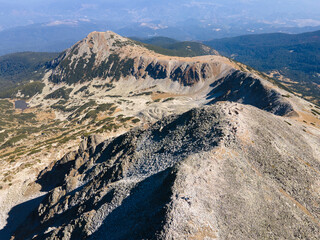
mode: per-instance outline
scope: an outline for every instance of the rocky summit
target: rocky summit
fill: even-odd
[[[320,118],[319,107],[304,100],[274,80],[248,66],[221,56],[216,52],[212,55],[193,57],[182,57],[165,55],[143,44],[110,32],[93,32],[49,63],[46,74],[42,81],[44,89],[27,101],[31,111],[49,111],[53,122],[47,125],[55,133],[61,131],[61,135],[38,134],[32,143],[37,147],[30,152],[22,153],[10,170],[20,169],[24,173],[20,163],[26,159],[41,158],[41,164],[34,161],[27,175],[16,177],[15,192],[11,192],[14,186],[1,189],[0,205],[2,212],[0,222],[4,227],[0,232],[0,239],[192,239],[320,239]],[[17,196],[19,201],[8,201]],[[51,149],[51,156],[45,153]]]

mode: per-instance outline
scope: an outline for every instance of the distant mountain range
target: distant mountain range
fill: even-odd
[[[235,60],[246,64],[260,71],[265,72],[298,94],[317,104],[320,104],[319,95],[320,97],[320,68],[319,64],[320,60],[320,31],[316,31],[299,34],[288,34],[278,33],[254,35],[246,35],[237,37],[220,39],[208,41],[201,43],[193,41],[180,41],[166,37],[140,38],[134,37],[130,38],[141,43],[149,49],[165,55],[187,57],[206,55],[217,54],[216,50],[222,55],[226,56]],[[0,82],[7,82],[4,86],[15,86],[10,83],[16,82],[20,82],[19,71],[23,70],[20,76],[24,76],[29,71],[27,79],[31,76],[37,80],[36,75],[32,74],[39,63],[44,64],[58,54],[49,54],[37,55],[39,59],[30,65],[30,60],[26,61],[27,57],[33,58],[36,56],[28,54],[16,54],[0,57],[1,68],[0,69]],[[56,31],[60,34],[72,27],[68,25],[63,27],[56,27]],[[56,35],[52,35],[52,38],[49,42],[42,42],[44,45],[54,41]],[[0,96],[8,96],[1,93],[8,88],[2,88]],[[94,28],[95,26],[87,23],[87,27]],[[42,37],[41,31],[34,34]],[[74,32],[70,31],[69,33],[70,39]],[[63,44],[59,47],[62,49],[67,44]],[[85,35],[85,27],[81,34]],[[39,71],[37,76],[43,76]],[[37,45],[40,49],[41,43]],[[16,69],[17,64],[20,66]],[[8,66],[10,70],[6,69]]]
[[[102,27],[97,24],[92,23],[83,21],[77,21],[75,22],[56,22],[41,24],[36,24],[4,30],[0,32],[0,55],[11,53],[20,52],[30,51],[37,52],[60,52],[71,46],[75,43],[80,39],[84,38],[90,31],[98,30],[102,30]]]
[[[111,30],[125,36],[129,37],[146,38],[163,36],[183,41],[199,40],[200,41],[220,38],[237,36],[247,34],[273,32],[301,33],[302,32],[319,30],[319,27],[277,27],[267,24],[258,23],[245,26],[234,24],[222,26],[218,25],[214,27],[212,24],[194,19],[189,19],[172,26],[162,24],[158,21],[148,22],[120,23],[113,21],[65,20],[40,23],[24,26],[6,29],[0,32],[0,55],[11,53],[27,51],[42,52],[61,52],[86,36],[93,31],[102,31]]]
[[[203,42],[217,50],[223,55],[249,65],[254,68],[269,73],[274,77],[280,80],[294,91],[301,93],[310,100],[312,100],[320,104],[319,98],[320,94],[320,31],[299,34],[286,34],[280,33],[242,36],[238,37],[221,39]]]

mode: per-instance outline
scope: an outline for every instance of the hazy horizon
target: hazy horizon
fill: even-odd
[[[1,5],[0,16],[0,29],[4,29],[38,23],[56,23],[67,20],[72,21],[76,20],[95,21],[100,21],[108,23],[114,23],[122,27],[126,26],[133,23],[138,23],[148,25],[152,28],[163,28],[177,26],[189,21],[196,20],[213,27],[222,27],[225,25],[235,24],[239,25],[264,24],[278,26],[293,27],[320,26],[320,17],[318,13],[320,9],[320,2],[313,0],[297,1],[299,0],[287,0],[283,1],[275,0],[268,1],[254,0],[218,0],[213,2],[206,0],[199,1],[187,0],[178,0],[173,2],[168,0],[158,1],[150,1],[142,0],[132,1],[124,0],[112,1],[92,0],[94,1],[83,0],[75,1],[49,0],[45,1],[35,0],[26,1],[18,0],[6,1],[0,0]]]
[[[243,35],[280,32],[285,33],[300,33],[320,30],[320,17],[318,13],[320,9],[320,2],[313,0],[300,1],[296,0],[287,0],[283,1],[275,0],[268,1],[254,0],[218,0],[214,1],[204,0],[199,1],[189,0],[175,0],[152,1],[140,0],[135,1],[123,0],[113,1],[91,0],[72,0],[68,1],[56,0],[49,0],[45,1],[35,0],[24,1],[20,0],[14,0],[8,1],[0,0],[1,5],[0,14],[0,55],[8,53],[26,51],[61,51],[69,47],[93,31],[103,31],[110,30],[126,37],[151,38],[160,36],[172,38],[181,41],[205,41]]]

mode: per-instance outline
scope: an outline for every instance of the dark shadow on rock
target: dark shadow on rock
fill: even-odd
[[[99,145],[86,149],[86,151],[80,152],[75,151],[67,153],[64,157],[55,163],[52,169],[46,168],[40,173],[36,182],[41,185],[41,190],[46,192],[50,191],[56,187],[63,185],[65,178],[65,176],[69,174],[73,169],[79,170],[79,173],[83,173],[85,169],[85,165],[84,163],[80,166],[80,170],[75,168],[77,158],[82,158],[83,153],[87,153],[91,158],[98,154],[102,149],[105,143],[100,143]]]
[[[36,198],[23,203],[16,206],[12,208],[8,215],[7,224],[1,231],[0,229],[0,239],[3,240],[9,239],[17,228],[18,227],[22,224],[23,224],[26,219],[31,212],[38,207],[42,200],[43,200],[44,196],[43,196]]]
[[[172,187],[176,178],[176,172],[170,168],[169,169],[147,178],[138,184],[135,188],[131,190],[130,196],[125,199],[122,204],[107,216],[102,225],[89,239],[115,239],[119,240],[124,239],[154,239],[161,231],[165,220],[167,209],[167,205],[170,201],[172,194]]]
[[[71,171],[74,166],[76,157],[70,155],[72,154],[76,155],[76,153],[75,152],[71,152],[67,154],[53,166],[51,170],[45,169],[41,172],[40,173],[36,182],[37,183],[41,185],[41,190],[47,192],[64,183],[64,179],[65,175]]]
[[[76,205],[75,207],[71,207],[65,212],[61,214],[57,214],[46,222],[42,223],[43,218],[39,217],[38,206],[42,203],[45,205],[49,203],[49,199],[52,193],[50,191],[48,194],[42,197],[40,201],[37,202],[37,206],[28,212],[29,215],[25,218],[25,223],[19,225],[14,233],[15,235],[15,240],[31,239],[34,234],[38,235],[36,239],[46,239],[45,235],[43,234],[45,230],[51,227],[56,227],[71,221],[74,217],[79,215],[78,211],[80,206]],[[73,196],[80,191],[86,186],[83,185],[65,195],[60,199],[58,203],[60,204],[65,201],[66,197]],[[43,212],[43,214],[47,214],[49,212]]]
[[[79,173],[83,173],[85,171],[86,161],[83,160],[85,157],[87,161],[88,159],[86,156],[93,158],[101,152],[105,144],[105,143],[100,141],[98,136],[92,135],[85,139],[81,143],[78,151],[73,151],[66,154],[58,161],[54,165],[43,170],[39,175],[36,182],[42,186],[41,190],[46,192],[50,191],[56,187],[62,185],[64,182],[66,174],[67,175],[73,170],[75,169],[79,171]],[[81,161],[81,165],[76,167],[76,163],[77,159]]]
[[[219,101],[226,101],[239,102],[245,104],[251,105],[263,110],[274,113],[276,115],[282,116],[287,114],[293,111],[293,108],[289,102],[285,101],[280,93],[272,89],[269,89],[262,84],[260,80],[240,71],[234,71],[234,72],[225,77],[220,79],[216,81],[210,85],[214,89],[207,95],[207,99],[212,99],[208,104],[214,104]]]
[[[97,239],[151,239],[162,229],[162,225],[166,214],[166,206],[170,201],[172,194],[172,186],[176,178],[176,172],[171,168],[151,176],[139,183],[131,191],[129,196],[123,200],[122,204],[107,216],[99,230],[90,238]],[[34,234],[38,235],[37,239],[43,239],[50,237],[50,233],[44,234],[44,231],[50,227],[62,226],[71,222],[73,218],[81,216],[84,212],[96,211],[104,207],[104,204],[111,203],[114,197],[114,189],[107,194],[98,202],[94,204],[95,194],[84,203],[80,205],[76,205],[62,214],[58,214],[48,221],[43,224],[40,223],[40,218],[35,214],[31,213],[28,218],[26,224],[19,227],[16,232],[16,236],[18,240],[33,236]],[[71,239],[84,239],[88,238],[83,229],[84,225],[80,224],[73,229]],[[70,194],[72,195],[81,192],[81,187]],[[61,231],[55,236],[60,237],[64,235]],[[40,204],[39,200],[36,204]]]

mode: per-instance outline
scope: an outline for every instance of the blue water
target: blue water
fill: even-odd
[[[28,108],[28,104],[23,100],[19,100],[15,101],[15,108],[18,109],[24,110]]]

